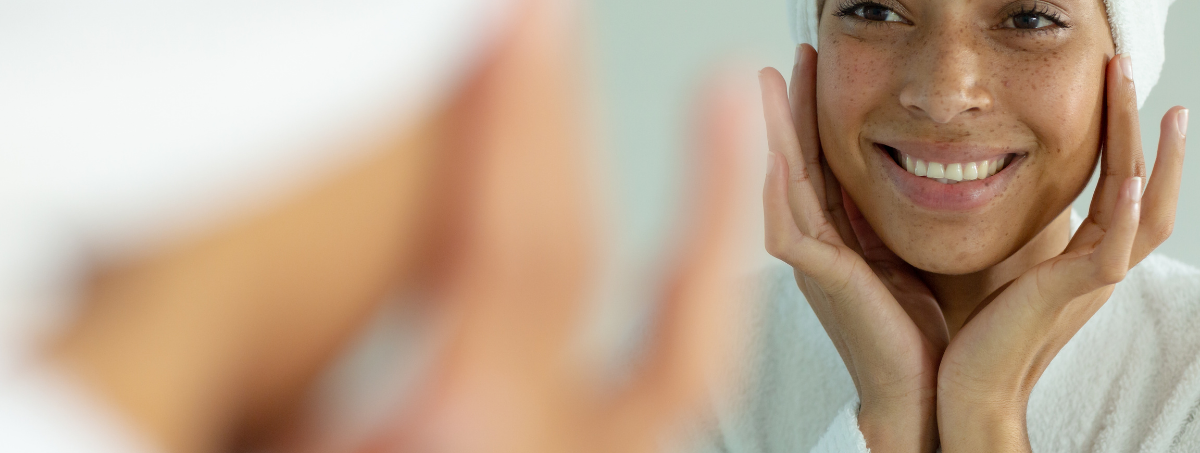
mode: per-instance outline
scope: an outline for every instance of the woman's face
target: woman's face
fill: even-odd
[[[826,0],[821,17],[817,85],[819,129],[828,164],[883,241],[904,260],[923,270],[945,274],[963,274],[983,270],[1004,260],[1032,239],[1077,197],[1092,173],[1101,144],[1105,63],[1115,53],[1102,0]]]

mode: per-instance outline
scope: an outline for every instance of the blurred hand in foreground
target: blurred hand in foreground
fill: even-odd
[[[180,245],[99,272],[87,296],[87,309],[51,352],[56,361],[108,401],[165,451],[184,453],[253,448],[276,444],[296,419],[316,379],[370,317],[388,291],[428,294],[450,340],[419,399],[363,451],[482,452],[647,451],[705,403],[708,384],[729,376],[745,307],[735,305],[733,274],[752,247],[740,247],[745,216],[736,216],[745,167],[748,108],[741,108],[734,90],[715,87],[705,101],[691,213],[672,268],[668,269],[645,349],[625,381],[611,384],[598,360],[582,353],[579,342],[601,262],[584,124],[576,31],[564,1],[530,1],[520,23],[453,104],[415,130],[369,142],[376,155],[287,200]]]
[[[739,200],[750,200],[754,191],[745,182],[750,109],[731,87],[713,86],[705,98],[698,153],[690,154],[699,171],[689,198],[693,208],[676,255],[661,285],[661,298],[645,350],[622,383],[605,382],[606,371],[580,348],[580,333],[585,327],[598,262],[588,181],[586,143],[581,137],[580,86],[573,59],[571,24],[548,9],[539,9],[528,19],[451,122],[474,136],[477,148],[468,153],[476,172],[461,239],[462,253],[437,293],[452,311],[453,339],[427,399],[402,417],[397,430],[365,450],[369,451],[539,452],[632,452],[656,450],[669,430],[701,410],[709,395],[708,385],[726,380],[734,366],[734,349],[747,307],[736,305],[734,273],[745,268],[747,216],[738,216]]]

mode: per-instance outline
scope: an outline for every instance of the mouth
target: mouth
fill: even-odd
[[[897,191],[918,206],[935,211],[963,212],[981,208],[1004,194],[1029,154],[1016,153],[994,148],[962,147],[951,147],[944,145],[910,146],[898,148],[880,143],[873,143],[883,158],[886,173]],[[900,149],[920,151],[926,153],[918,157]]]
[[[956,184],[966,181],[986,180],[1001,172],[1022,154],[1009,153],[977,161],[947,163],[925,160],[911,156],[887,145],[877,144],[897,165],[912,175],[929,179],[944,184]]]

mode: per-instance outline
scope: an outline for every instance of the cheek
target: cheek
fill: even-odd
[[[1089,177],[1099,150],[1104,102],[1104,76],[1105,56],[1092,53],[1062,51],[1043,56],[1033,61],[1014,64],[1009,68],[998,68],[997,72],[1002,78],[1000,98],[1006,109],[1024,125],[1032,130],[1040,144],[1039,160],[1040,180],[1044,188],[1058,187],[1063,194],[1058,198],[1073,198]]]
[[[818,63],[818,102],[830,107],[835,111],[845,108],[857,111],[869,108],[870,101],[881,88],[891,71],[887,70],[890,57],[888,52],[882,52],[851,39],[832,38],[827,45],[823,46]]]
[[[834,37],[822,42],[817,71],[817,86],[818,120],[821,139],[833,168],[860,167],[864,164],[860,153],[856,152],[862,126],[871,113],[878,110],[895,97],[891,95],[890,82],[895,70],[893,63],[894,52],[868,45],[851,38]]]
[[[996,88],[1003,107],[1007,112],[1031,128],[1043,143],[1063,145],[1078,143],[1095,129],[1090,124],[1098,124],[1103,105],[1105,61],[1101,58],[1086,58],[1063,51],[998,67],[993,70],[1002,81]]]

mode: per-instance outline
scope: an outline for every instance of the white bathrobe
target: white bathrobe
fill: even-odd
[[[1154,253],[1136,267],[1117,286],[1111,298],[1057,355],[1035,386],[1028,405],[1028,433],[1034,452],[1200,452],[1200,319],[1200,270]],[[760,302],[746,379],[737,398],[716,405],[716,427],[698,438],[698,452],[751,453],[782,452],[864,453],[869,451],[857,424],[858,396],[842,359],[794,281],[792,269],[781,262],[765,271],[752,299]]]

